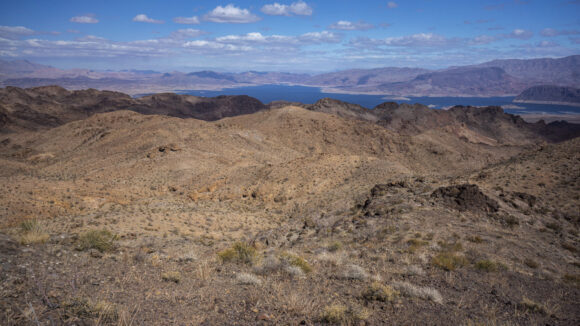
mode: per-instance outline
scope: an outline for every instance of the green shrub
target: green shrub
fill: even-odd
[[[257,260],[257,252],[255,248],[245,243],[241,242],[236,242],[232,247],[219,252],[218,253],[218,257],[224,262],[234,262],[246,264],[251,265]]]
[[[451,252],[442,252],[435,256],[432,260],[432,264],[443,269],[448,271],[452,271],[459,267],[465,266],[468,262],[466,258],[462,256],[457,255]]]
[[[362,297],[368,301],[373,301],[390,302],[395,301],[393,300],[400,295],[399,291],[395,290],[390,286],[382,284],[378,282],[374,282],[366,288],[362,294]]]
[[[289,265],[299,267],[304,273],[308,273],[312,271],[312,268],[310,264],[303,258],[295,254],[286,252],[281,255],[280,254],[280,259],[288,263]]]
[[[499,268],[497,263],[490,260],[480,260],[482,261],[478,261],[475,265],[476,269],[487,272],[496,272]]]
[[[344,305],[340,304],[334,304],[324,308],[324,310],[321,316],[322,321],[327,323],[345,325],[354,325],[359,324],[368,318],[369,314],[367,310],[359,308],[348,307]]]
[[[43,243],[47,241],[50,237],[48,233],[44,229],[42,225],[35,219],[31,219],[22,222],[20,226],[23,233],[20,237],[20,242],[25,245],[37,243]]]
[[[84,250],[95,249],[101,252],[112,251],[115,249],[115,240],[117,240],[117,236],[107,230],[103,229],[104,230],[91,230],[84,233],[79,237],[78,250]]]

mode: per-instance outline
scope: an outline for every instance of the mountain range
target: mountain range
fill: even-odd
[[[580,54],[556,59],[496,60],[476,65],[457,67],[435,70],[390,67],[373,69],[354,69],[313,75],[277,72],[261,72],[251,71],[239,73],[226,73],[211,71],[183,72],[127,71],[97,71],[82,69],[63,70],[20,60],[12,61],[0,61],[0,86],[32,87],[36,86],[59,85],[69,89],[82,89],[91,88],[121,91],[132,95],[194,89],[215,89],[270,84],[288,84],[320,87],[329,92],[397,95],[405,96],[515,96],[527,88],[545,84],[580,88]]]

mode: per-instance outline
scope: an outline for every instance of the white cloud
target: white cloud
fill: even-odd
[[[330,29],[343,30],[367,30],[372,29],[376,26],[361,21],[353,23],[353,22],[341,20],[329,26]]]
[[[35,31],[32,30],[23,26],[0,26],[0,37],[10,39],[15,39],[19,38],[23,36],[35,34]]]
[[[557,43],[556,42],[543,40],[538,43],[537,44],[538,47],[548,48],[552,47],[556,47],[560,45]]]
[[[527,30],[521,29],[514,29],[511,33],[502,35],[506,38],[524,39],[528,39],[532,37],[533,36],[533,32]]]
[[[475,45],[480,45],[492,43],[498,39],[496,36],[485,35],[481,35],[476,37],[470,41],[470,44]]]
[[[262,12],[268,15],[288,16],[295,15],[304,15],[308,16],[312,15],[313,11],[312,7],[309,6],[306,2],[302,1],[297,1],[299,2],[294,2],[289,5],[285,5],[277,3],[269,4],[264,5],[261,9]]]
[[[82,16],[77,16],[70,18],[70,22],[78,23],[91,24],[95,24],[99,22],[100,21],[93,16],[95,15],[84,15]]]
[[[230,35],[219,37],[215,39],[216,42],[234,44],[262,45],[291,46],[295,46],[322,43],[337,43],[341,41],[340,35],[330,32],[324,31],[322,32],[312,32],[296,36],[276,35],[263,35],[258,32],[249,33],[244,35]]]
[[[249,10],[236,7],[232,4],[229,4],[224,7],[218,6],[203,17],[205,20],[218,23],[249,23],[259,21],[261,18],[251,13]]]
[[[580,31],[576,30],[558,30],[550,28],[546,28],[541,31],[541,35],[546,37],[550,37],[566,35],[576,35],[580,34]]]
[[[420,33],[411,35],[399,37],[389,37],[384,40],[385,45],[393,46],[412,47],[437,46],[440,46],[449,44],[452,41],[440,35],[432,33]]]
[[[205,34],[205,32],[197,29],[193,29],[189,28],[187,29],[182,29],[175,31],[171,33],[170,38],[175,39],[181,39],[198,37],[199,36]]]
[[[143,14],[137,14],[132,20],[132,21],[137,22],[151,23],[156,24],[160,24],[165,23],[161,20],[158,20],[150,18],[147,15]]]
[[[199,18],[196,16],[192,16],[194,17],[177,17],[173,19],[174,22],[180,24],[200,24]]]
[[[387,7],[393,9],[398,7],[398,4],[392,1],[391,1],[387,3]]]

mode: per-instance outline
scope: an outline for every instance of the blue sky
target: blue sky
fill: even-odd
[[[510,0],[498,1],[444,0],[354,1],[335,0],[315,1],[248,1],[244,0],[220,1],[109,1],[66,1],[21,0],[0,2],[0,59],[25,59],[62,68],[120,69],[150,69],[159,71],[211,69],[221,71],[244,71],[248,70],[306,72],[332,71],[350,68],[367,68],[393,66],[437,68],[478,63],[495,59],[512,58],[561,57],[580,53],[580,0]]]

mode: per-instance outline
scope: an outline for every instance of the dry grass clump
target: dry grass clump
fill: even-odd
[[[480,260],[482,261],[478,261],[475,265],[476,269],[487,272],[496,272],[499,268],[498,262],[497,264],[496,262],[489,260]]]
[[[262,281],[255,275],[248,273],[240,273],[236,275],[236,280],[238,284],[247,285],[261,285]]]
[[[232,247],[219,252],[217,254],[220,259],[224,262],[234,262],[241,263],[249,265],[253,265],[258,258],[258,254],[255,248],[245,243],[241,242],[236,242]]]
[[[459,267],[465,266],[468,262],[466,258],[450,252],[443,252],[435,256],[432,260],[432,264],[443,269],[447,271],[452,271]]]
[[[32,220],[27,220],[22,222],[20,226],[23,233],[20,238],[20,242],[25,245],[37,243],[42,243],[46,242],[49,238],[49,234],[45,231],[43,226],[35,219],[30,219]]]
[[[172,282],[179,283],[181,280],[181,273],[177,271],[168,271],[170,272],[165,272],[161,274],[162,281],[163,280],[167,282]]]
[[[443,269],[448,271],[452,271],[459,267],[462,267],[468,264],[468,260],[464,256],[456,254],[456,252],[462,250],[462,246],[460,242],[450,243],[444,241],[438,243],[441,249],[441,252],[432,258],[432,264]]]
[[[575,286],[580,286],[580,274],[570,274],[566,273],[565,275],[564,273],[563,279],[566,283],[567,282],[577,285]]]
[[[289,264],[290,266],[294,266],[299,268],[305,273],[309,273],[313,270],[312,269],[311,265],[303,258],[295,254],[287,252],[284,253],[279,256],[281,260]]]
[[[412,297],[417,297],[423,299],[432,301],[439,304],[443,304],[443,299],[440,293],[436,289],[425,287],[419,287],[414,285],[407,282],[394,282],[392,286],[403,294]]]
[[[98,319],[97,324],[106,323],[113,323],[119,319],[119,311],[116,305],[110,302],[103,300],[93,302],[85,298],[73,298],[72,300],[64,302],[62,305],[66,319],[76,318],[83,319],[91,318]]]
[[[547,312],[546,308],[543,305],[525,297],[523,297],[521,303],[520,301],[520,306],[525,309],[529,311],[538,313],[542,314],[546,314]]]
[[[77,248],[78,250],[82,250],[95,249],[101,252],[112,251],[115,249],[115,243],[114,243],[117,238],[117,236],[107,230],[103,229],[104,230],[91,230],[84,233],[80,235]]]
[[[407,267],[405,273],[407,275],[425,275],[425,271],[419,266],[415,265],[411,265]]]
[[[482,243],[483,241],[483,239],[479,236],[470,236],[466,237],[467,240],[474,243]]]
[[[342,278],[346,279],[350,279],[359,280],[363,281],[369,278],[369,274],[360,266],[354,264],[350,264],[345,266],[343,271],[342,274]]]
[[[524,258],[524,264],[529,267],[534,269],[539,267],[539,264],[534,260],[530,258],[526,258],[525,260]]]
[[[429,244],[429,242],[427,241],[416,239],[411,239],[407,241],[408,246],[408,252],[413,253],[414,253],[419,249],[424,246]]]
[[[372,301],[391,302],[395,300],[399,295],[400,293],[392,287],[378,282],[374,282],[366,288],[362,293],[362,297],[368,301]]]
[[[321,321],[327,323],[345,325],[357,325],[369,318],[369,313],[365,308],[350,307],[340,304],[335,304],[325,307],[321,315]]]

